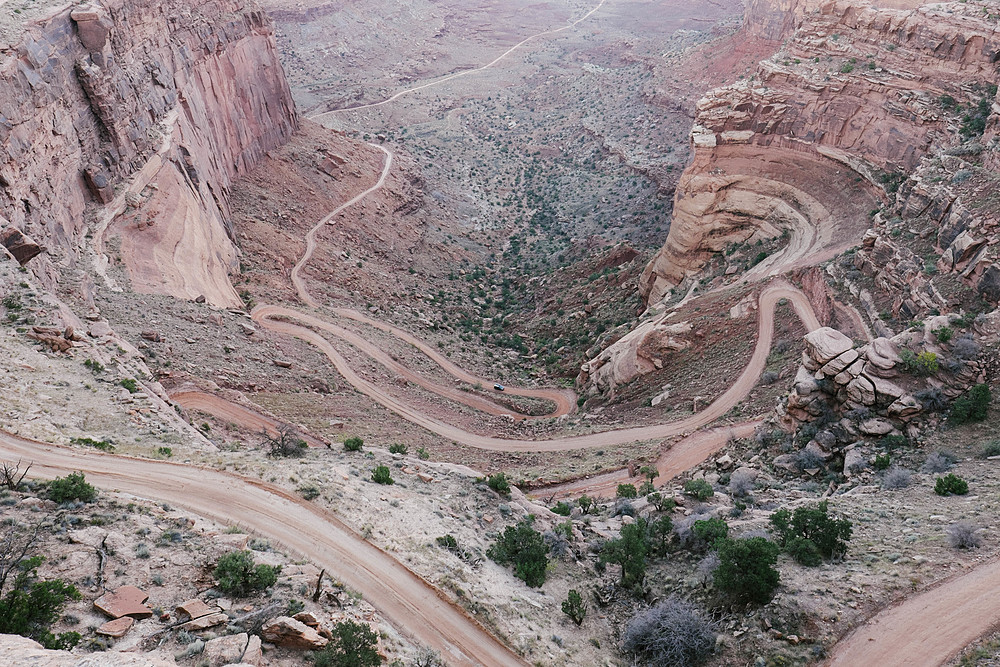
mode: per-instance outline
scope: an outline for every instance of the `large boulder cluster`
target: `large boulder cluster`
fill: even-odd
[[[982,381],[983,369],[975,354],[959,354],[958,349],[946,351],[933,332],[948,326],[949,316],[939,316],[926,321],[923,329],[909,330],[890,338],[880,337],[858,348],[849,337],[834,329],[825,326],[806,335],[804,352],[790,394],[778,409],[780,419],[787,430],[802,431],[808,424],[812,438],[805,447],[825,461],[836,451],[864,439],[905,434],[912,437],[918,433],[914,420],[928,410],[940,409],[943,402],[964,392],[973,384]],[[914,373],[913,362],[921,352],[933,362],[925,373]],[[970,336],[962,336],[965,348],[977,346]]]

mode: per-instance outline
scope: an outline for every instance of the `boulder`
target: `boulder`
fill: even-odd
[[[923,406],[916,398],[911,395],[907,395],[896,399],[893,403],[888,406],[887,413],[890,417],[901,418],[907,418],[922,411]]]
[[[811,332],[804,337],[807,352],[810,358],[821,365],[826,363],[853,348],[853,341],[843,333],[830,327],[822,327]]]
[[[850,400],[861,405],[869,406],[874,405],[876,397],[873,383],[866,376],[860,376],[853,379],[846,387],[847,395]]]
[[[197,631],[206,629],[220,625],[228,622],[229,618],[226,613],[218,612],[213,612],[199,617],[182,624],[179,628],[189,631]]]
[[[29,237],[14,227],[6,227],[0,231],[0,245],[5,247],[20,265],[24,265],[33,258],[45,250],[45,248],[37,244]]]
[[[323,648],[329,641],[321,636],[316,630],[293,618],[282,616],[271,620],[263,626],[261,634],[264,640],[282,647],[307,650],[314,650]]]
[[[836,357],[825,364],[820,370],[826,377],[834,376],[842,372],[859,358],[859,352],[852,348]]]
[[[878,418],[873,418],[863,421],[859,426],[860,431],[865,434],[875,436],[887,435],[895,429],[892,424],[886,420]]]
[[[868,464],[866,458],[860,449],[856,448],[845,451],[844,468],[844,475],[850,477],[867,468]]]
[[[905,390],[889,380],[876,376],[867,376],[872,383],[875,391],[879,399],[893,401],[901,397],[906,394]]]
[[[801,396],[806,396],[813,393],[818,390],[818,385],[812,373],[804,366],[800,366],[795,377],[793,386],[794,390]]]
[[[219,667],[246,662],[245,656],[251,640],[247,633],[219,637],[206,642],[202,655],[202,663],[207,663],[208,667]],[[254,635],[253,639],[256,639],[257,648],[259,652],[260,639]]]

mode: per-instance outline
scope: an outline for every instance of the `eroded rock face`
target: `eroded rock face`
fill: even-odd
[[[808,226],[821,230],[832,223],[834,236],[813,249],[837,247],[838,241],[858,241],[866,226],[864,207],[872,205],[884,173],[913,168],[946,124],[935,99],[945,93],[962,99],[961,82],[993,82],[996,78],[995,54],[1000,53],[1000,33],[975,3],[925,4],[912,0],[874,2],[815,2],[811,0],[753,0],[747,4],[746,34],[777,43],[786,40],[778,53],[760,64],[754,76],[710,92],[699,102],[692,136],[695,158],[681,178],[675,194],[674,216],[666,244],[643,273],[639,289],[649,304],[659,301],[669,288],[698,271],[713,253],[761,234],[774,236],[767,228],[781,201],[800,213]],[[807,193],[821,206],[804,209],[799,192]],[[974,255],[976,244],[972,240],[960,250]],[[796,217],[791,215],[777,226],[788,228]],[[802,175],[809,179],[806,188],[794,181]]]
[[[128,266],[137,281],[136,289],[194,297],[203,293],[220,306],[239,304],[225,274],[237,267],[235,250],[228,238],[228,194],[232,181],[256,166],[267,151],[286,142],[297,125],[295,110],[278,58],[271,24],[263,12],[243,0],[159,2],[151,0],[109,0],[65,10],[42,24],[28,27],[15,56],[0,65],[0,210],[16,228],[45,244],[53,257],[39,272],[53,275],[60,259],[67,262],[78,251],[84,232],[84,206],[94,200],[129,214],[122,227],[139,219],[156,222],[175,207],[184,209],[165,222],[185,224],[190,247],[153,252]],[[162,238],[144,239],[146,247],[173,245],[182,234],[157,223]],[[137,197],[119,201],[126,179],[138,176]],[[198,274],[174,258],[190,256],[209,267]],[[149,196],[163,179],[168,194],[149,204]]]
[[[587,385],[594,391],[601,393],[613,392],[617,386],[628,383],[636,377],[664,367],[671,353],[686,349],[692,345],[687,337],[693,329],[689,322],[671,322],[667,317],[658,316],[644,323],[601,352],[598,356],[584,364],[577,379],[579,386]]]
[[[314,629],[295,619],[282,616],[267,622],[262,628],[261,635],[265,640],[282,647],[307,650],[319,649],[325,646],[329,640],[321,635]]]

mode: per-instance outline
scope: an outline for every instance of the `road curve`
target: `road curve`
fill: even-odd
[[[359,537],[336,516],[281,489],[256,480],[201,467],[82,451],[29,440],[0,431],[0,456],[6,459],[32,461],[32,474],[47,479],[81,470],[96,486],[168,502],[224,524],[236,524],[248,527],[312,561],[348,586],[358,591],[396,628],[417,641],[439,651],[449,664],[507,667],[527,664],[459,608],[387,553]]]
[[[854,667],[860,665],[905,665],[909,667],[936,666],[945,663],[972,642],[1000,625],[1000,606],[996,602],[996,592],[1000,587],[1000,559],[992,559],[966,573],[950,579],[879,613],[851,632],[835,646],[827,667]]]
[[[819,328],[819,323],[806,297],[801,291],[782,281],[776,281],[760,294],[758,312],[758,339],[750,362],[730,388],[699,413],[675,422],[615,430],[598,433],[545,440],[520,440],[499,438],[473,433],[430,417],[390,395],[355,372],[340,353],[323,337],[311,329],[286,321],[295,320],[311,326],[323,326],[323,320],[287,307],[271,305],[259,305],[252,313],[253,320],[266,329],[299,338],[314,345],[323,352],[343,377],[359,391],[403,418],[436,434],[460,444],[492,451],[546,452],[611,446],[633,442],[667,438],[691,432],[718,419],[744,398],[756,384],[770,351],[774,327],[774,310],[780,300],[788,300],[808,330]]]
[[[379,102],[341,108],[309,116],[309,120],[316,120],[326,116],[347,111],[355,111],[383,106],[405,95],[441,84],[451,80],[491,68],[505,58],[525,44],[538,38],[558,33],[572,28],[588,18],[604,6],[605,0],[600,0],[599,4],[581,17],[562,27],[541,32],[528,37],[513,46],[496,58],[485,65],[476,68],[464,70],[443,77],[430,82],[402,90]]]
[[[266,431],[269,435],[274,436],[278,435],[278,430],[282,423],[278,420],[267,416],[234,402],[212,394],[200,391],[181,391],[169,394],[170,400],[186,409],[193,409],[206,413],[256,432]],[[313,447],[321,447],[328,446],[327,442],[308,433],[299,431],[299,436]]]

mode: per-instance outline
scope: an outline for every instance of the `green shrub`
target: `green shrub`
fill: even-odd
[[[508,480],[506,476],[502,471],[488,477],[487,484],[491,489],[500,495],[505,497],[509,497],[511,492],[511,488]]]
[[[500,565],[513,565],[515,575],[531,587],[539,587],[545,582],[548,563],[548,549],[541,534],[532,527],[530,516],[529,520],[523,521],[514,526],[507,527],[487,552],[488,556]]]
[[[785,551],[795,560],[799,563],[805,566],[812,567],[820,565],[822,561],[822,557],[815,543],[811,540],[798,537],[792,537],[785,543]]]
[[[960,477],[951,472],[943,477],[936,478],[935,487],[935,493],[941,496],[956,495],[966,495],[968,492],[968,483]]]
[[[939,343],[946,344],[952,339],[954,332],[952,328],[948,326],[943,326],[932,331]]]
[[[877,454],[874,460],[874,468],[879,471],[885,470],[890,467],[891,461],[891,456],[887,453],[880,453],[882,454]]]
[[[770,522],[779,544],[787,550],[794,540],[803,540],[811,542],[822,557],[828,559],[841,556],[846,552],[846,541],[850,539],[853,530],[852,523],[846,519],[834,519],[829,516],[827,500],[814,507],[799,507],[792,513],[785,509],[780,510],[771,515]],[[798,543],[794,543],[797,552],[803,552],[807,547]]]
[[[20,561],[7,572],[15,574],[12,585],[0,601],[0,634],[13,634],[31,638],[49,649],[70,649],[80,641],[81,635],[76,632],[65,632],[55,635],[50,631],[50,627],[59,617],[61,609],[68,601],[81,599],[81,593],[72,585],[60,579],[50,580],[38,580],[36,570],[44,559],[34,556]]]
[[[715,587],[736,603],[748,603],[765,604],[771,600],[780,580],[780,575],[774,567],[780,550],[778,545],[762,537],[754,537],[742,539],[727,539],[720,542],[717,549],[719,564],[712,575]]]
[[[652,551],[659,555],[666,555],[672,535],[673,527],[673,523],[671,517],[667,515],[663,515],[649,522],[647,532],[649,545]]]
[[[984,445],[980,453],[980,458],[988,458],[996,456],[1000,456],[1000,440],[994,440]]]
[[[595,504],[594,500],[585,494],[579,497],[577,501],[581,509],[584,514],[588,514]]]
[[[552,508],[552,512],[559,515],[564,516],[570,516],[572,508],[569,504],[564,501],[560,501]]]
[[[450,534],[445,534],[447,535],[436,537],[436,544],[450,551],[458,552],[459,548],[458,542],[454,536]]]
[[[422,447],[417,449],[418,458],[421,460],[429,460],[430,456],[429,452],[426,448]]]
[[[684,491],[687,495],[691,495],[700,501],[704,501],[713,496],[714,491],[711,485],[705,479],[694,479],[687,481],[684,485]]]
[[[136,393],[139,391],[137,383],[135,379],[129,378],[125,378],[120,381],[121,386],[128,390],[131,393]]]
[[[363,447],[363,439],[355,436],[345,439],[344,444],[344,450],[350,452],[354,452],[361,451]]]
[[[665,512],[671,512],[676,506],[676,501],[672,498],[665,497],[660,492],[655,492],[647,495],[648,502],[654,506],[658,511]]]
[[[576,589],[570,589],[568,592],[567,600],[562,603],[561,608],[563,612],[577,625],[581,625],[586,615],[586,607],[581,595]]]
[[[635,499],[639,495],[635,485],[626,483],[627,484],[619,484],[616,493],[616,497],[621,498]]]
[[[389,485],[394,484],[394,480],[392,478],[390,469],[384,465],[379,465],[372,471],[372,481],[384,485]]]
[[[71,438],[71,442],[75,444],[79,444],[95,448],[96,449],[107,452],[113,452],[116,448],[112,442],[106,439],[98,441],[88,437],[84,437],[80,438]]]
[[[84,502],[91,502],[97,497],[98,493],[96,489],[85,481],[85,477],[82,471],[68,474],[65,478],[57,478],[48,483],[47,498],[59,504],[78,500]]]
[[[157,454],[165,458],[169,458],[172,457],[172,448],[163,446],[157,448]]]
[[[390,454],[395,454],[406,455],[408,452],[408,447],[404,444],[398,443],[390,445],[389,450]]]
[[[954,400],[949,418],[952,423],[961,424],[983,421],[987,416],[989,405],[992,399],[990,388],[986,383],[974,385],[966,394]]]
[[[711,519],[695,521],[692,527],[692,531],[700,543],[710,548],[714,547],[719,541],[727,538],[729,531],[728,524],[723,520],[719,518],[711,518]]]
[[[251,551],[237,551],[223,555],[218,561],[213,573],[214,578],[219,582],[218,587],[222,592],[237,598],[247,597],[254,592],[264,590],[274,585],[281,568],[262,564],[255,564]]]
[[[378,636],[368,624],[348,620],[337,623],[332,629],[333,639],[320,651],[313,654],[313,667],[376,667],[381,664],[382,660],[377,651],[378,643]]]
[[[304,485],[299,487],[298,491],[302,496],[305,500],[310,501],[320,496],[320,492],[318,488],[314,485]]]
[[[936,354],[928,351],[915,354],[910,350],[904,348],[900,353],[900,357],[905,371],[910,374],[920,376],[929,376],[935,374],[939,369],[939,362]]]

